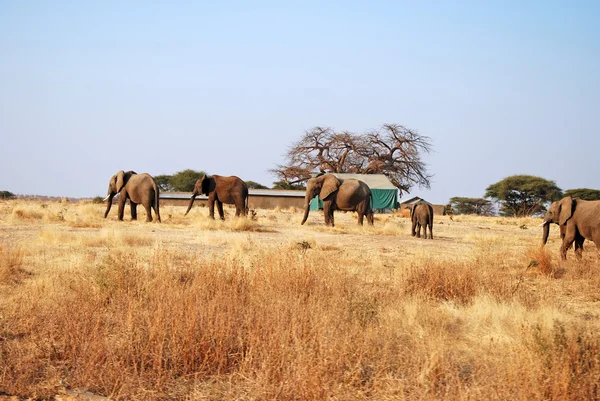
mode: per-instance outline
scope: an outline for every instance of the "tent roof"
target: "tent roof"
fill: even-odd
[[[370,189],[382,189],[397,190],[397,189],[384,174],[355,174],[337,173],[333,173],[334,176],[341,179],[349,179],[351,178],[360,180],[364,182],[368,185]]]
[[[420,202],[425,202],[429,204],[426,200],[418,196],[416,196],[414,197],[400,200],[400,204],[412,204]]]

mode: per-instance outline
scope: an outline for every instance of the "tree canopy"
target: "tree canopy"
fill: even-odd
[[[249,180],[250,181],[245,181],[249,189],[268,189],[268,187],[261,184],[257,182]]]
[[[489,200],[482,198],[456,197],[452,197],[449,203],[451,207],[454,214],[474,214],[486,216],[494,215],[494,207],[493,203]]]
[[[331,128],[315,127],[309,130],[296,142],[291,145],[286,155],[287,163],[271,170],[283,182],[292,184],[309,179],[316,172],[369,174],[385,174],[401,192],[409,192],[414,185],[429,189],[432,176],[427,172],[427,166],[421,157],[432,150],[431,139],[414,131],[398,124],[385,124],[379,129],[359,134],[335,131]]]
[[[500,215],[522,217],[541,213],[545,211],[547,204],[562,197],[562,190],[556,186],[555,182],[540,177],[528,175],[514,175],[505,178],[498,182],[489,186],[486,190],[485,197],[491,198],[500,204]]]
[[[564,192],[564,196],[570,196],[575,198],[579,198],[585,200],[600,200],[600,190],[584,188],[579,188],[577,189],[571,189]]]
[[[11,199],[15,197],[15,196],[12,192],[4,190],[0,191],[0,199]]]
[[[284,180],[280,180],[280,181],[273,182],[273,186],[272,189],[281,190],[305,190],[306,186],[301,183],[293,184],[288,183]]]
[[[161,192],[169,192],[174,191],[174,189],[171,183],[172,175],[157,175],[159,176],[154,176],[154,179]]]
[[[192,192],[196,182],[202,175],[206,175],[206,173],[202,171],[196,171],[191,169],[187,169],[171,175],[159,175],[154,177],[156,183],[161,191],[168,192],[172,191],[183,192]]]

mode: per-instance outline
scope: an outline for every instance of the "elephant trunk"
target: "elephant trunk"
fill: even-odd
[[[112,205],[113,197],[114,197],[114,193],[111,193],[103,200],[107,201],[107,206],[104,216],[105,219],[107,217],[111,209]]]
[[[310,203],[308,202],[306,202],[305,206],[305,210],[303,218],[301,224],[302,226],[305,223],[308,217],[310,209]]]
[[[194,193],[193,193],[190,199],[189,205],[186,211],[185,215],[187,215],[192,207],[195,199],[197,195]]]
[[[550,223],[549,222],[545,222],[543,226],[543,233],[542,246],[544,246],[547,242],[549,234]]]

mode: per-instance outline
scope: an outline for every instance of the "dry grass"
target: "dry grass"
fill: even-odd
[[[547,249],[538,248],[542,233],[533,228],[537,221],[471,217],[436,218],[433,241],[412,238],[407,220],[395,215],[378,216],[375,227],[357,227],[354,214],[336,214],[336,228],[324,227],[321,213],[311,213],[308,224],[300,227],[301,211],[258,211],[256,220],[234,218],[229,214],[225,222],[209,220],[200,208],[184,218],[184,208],[163,208],[163,224],[102,219],[104,206],[57,203],[45,205],[11,201],[0,205],[0,392],[46,400],[58,392],[61,384],[121,399],[280,399],[284,400],[325,399],[598,399],[600,370],[600,319],[596,254],[587,243],[583,261],[558,262],[558,234],[553,231]]]

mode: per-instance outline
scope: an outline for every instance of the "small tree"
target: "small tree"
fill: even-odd
[[[154,177],[154,179],[161,192],[169,192],[174,191],[173,185],[171,183],[172,177],[174,176],[170,175],[159,175]]]
[[[454,214],[474,214],[486,216],[494,215],[494,207],[493,203],[489,200],[482,198],[456,197],[452,197],[450,200],[450,204]]]
[[[485,197],[491,198],[500,204],[500,215],[522,217],[541,213],[546,210],[546,205],[551,202],[560,199],[562,195],[561,189],[556,186],[555,182],[540,177],[528,175],[516,175],[507,177],[500,181],[489,186],[486,190]]]
[[[192,192],[194,188],[196,181],[202,176],[207,174],[202,171],[198,171],[187,169],[176,173],[170,178],[170,183],[174,191],[187,192]]]
[[[570,196],[574,198],[579,198],[585,200],[600,200],[600,190],[584,188],[579,188],[577,189],[571,189],[564,192],[564,196]]]
[[[273,186],[272,189],[281,190],[306,190],[306,186],[301,183],[295,184],[291,184],[283,180],[273,182]]]
[[[249,189],[268,189],[268,187],[261,184],[257,182],[252,181],[248,180],[250,181],[245,181]]]
[[[2,190],[4,191],[0,191],[0,199],[6,200],[11,199],[15,197],[15,195],[9,191]]]

